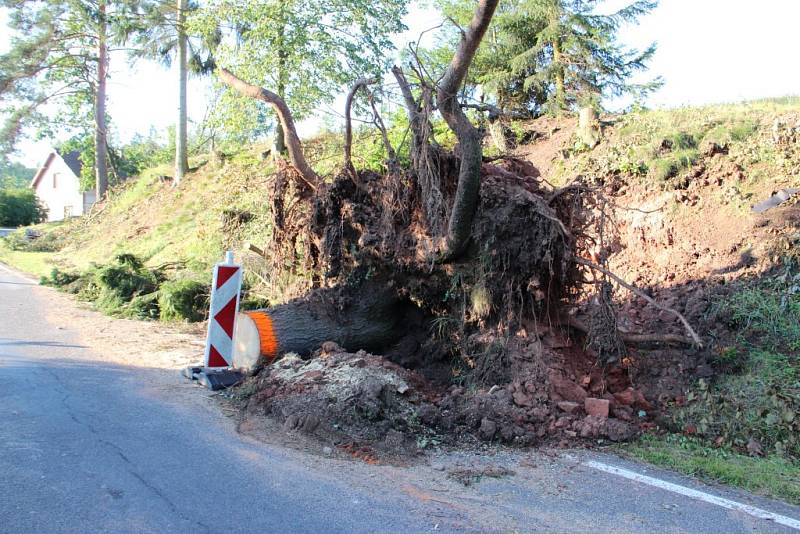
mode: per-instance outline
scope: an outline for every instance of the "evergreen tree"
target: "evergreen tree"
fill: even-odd
[[[630,83],[631,75],[645,69],[655,50],[655,43],[643,51],[628,49],[617,42],[617,35],[622,23],[633,23],[656,7],[657,2],[652,0],[638,0],[609,16],[595,13],[601,2],[597,0],[509,0],[500,6],[474,63],[471,78],[472,84],[481,84],[501,108],[524,108],[534,112],[548,111],[556,113],[581,105],[596,104],[604,96],[618,96],[628,93],[641,95],[660,86],[660,80],[638,85]],[[465,23],[474,3],[468,0],[440,0],[440,7],[447,17],[459,24]]]

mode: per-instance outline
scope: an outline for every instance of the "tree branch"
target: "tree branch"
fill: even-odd
[[[358,180],[356,172],[352,162],[352,131],[351,110],[354,97],[357,91],[362,88],[366,89],[367,86],[376,82],[376,78],[371,78],[361,77],[354,82],[347,95],[345,105],[345,129],[344,152],[344,171],[349,173],[354,182],[358,185]]]
[[[266,89],[245,82],[223,67],[218,67],[217,72],[222,82],[245,96],[265,102],[271,106],[277,114],[280,126],[284,131],[290,162],[297,170],[305,186],[314,190],[319,186],[320,178],[307,162],[304,155],[292,114],[284,100],[278,95]]]
[[[437,102],[440,112],[450,128],[457,136],[461,150],[461,158],[458,183],[448,226],[445,248],[441,261],[452,261],[462,254],[466,248],[471,234],[472,223],[478,202],[480,183],[480,172],[482,157],[481,136],[478,130],[472,125],[462,109],[457,96],[459,88],[466,77],[469,67],[493,16],[499,0],[479,0],[475,13],[438,87]]]

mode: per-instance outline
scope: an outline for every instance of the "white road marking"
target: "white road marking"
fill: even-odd
[[[800,531],[800,520],[777,514],[752,506],[716,496],[700,491],[644,475],[625,469],[595,461],[585,461],[583,465],[645,484],[679,494],[728,509],[740,511],[761,519],[769,520]]]

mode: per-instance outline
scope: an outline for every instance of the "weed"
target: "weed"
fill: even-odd
[[[701,380],[689,393],[686,407],[674,410],[673,420],[682,428],[692,424],[702,436],[721,440],[730,445],[744,449],[755,440],[757,449],[800,460],[800,390],[800,363],[797,353],[800,348],[800,294],[792,289],[791,280],[785,281],[779,278],[764,282],[759,286],[741,289],[715,304],[713,312],[718,320],[737,332],[736,346],[723,348],[717,363],[727,368],[728,374],[721,374],[712,384]]]

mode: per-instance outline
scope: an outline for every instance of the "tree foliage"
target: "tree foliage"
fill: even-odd
[[[26,126],[38,128],[40,137],[52,137],[54,132],[76,128],[88,129],[92,127],[89,117],[95,117],[96,142],[100,144],[103,159],[95,162],[103,176],[98,176],[98,187],[103,186],[107,178],[103,173],[105,166],[105,86],[107,75],[106,55],[112,44],[122,42],[129,33],[134,19],[134,0],[119,0],[112,2],[105,0],[2,0],[2,6],[9,10],[10,50],[0,57],[0,113],[6,118],[0,134],[0,153],[6,155],[13,152],[15,144]]]
[[[386,70],[387,51],[393,49],[390,35],[404,29],[401,20],[408,4],[399,0],[381,0],[374,2],[363,0],[257,0],[244,3],[233,0],[211,0],[190,22],[190,28],[208,37],[222,27],[222,40],[214,55],[219,63],[248,83],[268,88],[284,99],[298,121],[318,110],[320,104],[331,102],[344,85],[360,77],[379,75]],[[217,120],[225,123],[229,130],[264,132],[265,122],[271,111],[262,103],[226,90],[219,100]]]
[[[0,190],[5,189],[14,189],[27,187],[30,183],[37,169],[30,168],[20,163],[12,162],[4,162],[0,161]]]
[[[26,189],[0,189],[0,226],[7,227],[13,227],[24,226],[41,222],[46,220],[47,214],[46,210],[37,198],[33,190],[25,188]]]
[[[658,87],[660,80],[638,85],[630,82],[634,73],[645,69],[655,50],[655,43],[642,51],[626,48],[617,42],[617,33],[624,23],[633,23],[656,7],[657,2],[652,0],[638,0],[610,15],[598,15],[599,0],[509,0],[501,4],[472,67],[469,80],[472,85],[480,84],[502,109],[524,109],[535,112],[559,112],[578,105],[597,104],[601,98],[626,94],[642,95]],[[468,21],[474,7],[471,0],[439,0],[439,6],[446,17],[461,27]],[[461,37],[452,35],[444,49],[452,49],[453,41]],[[434,51],[428,56],[435,61],[442,53]]]

